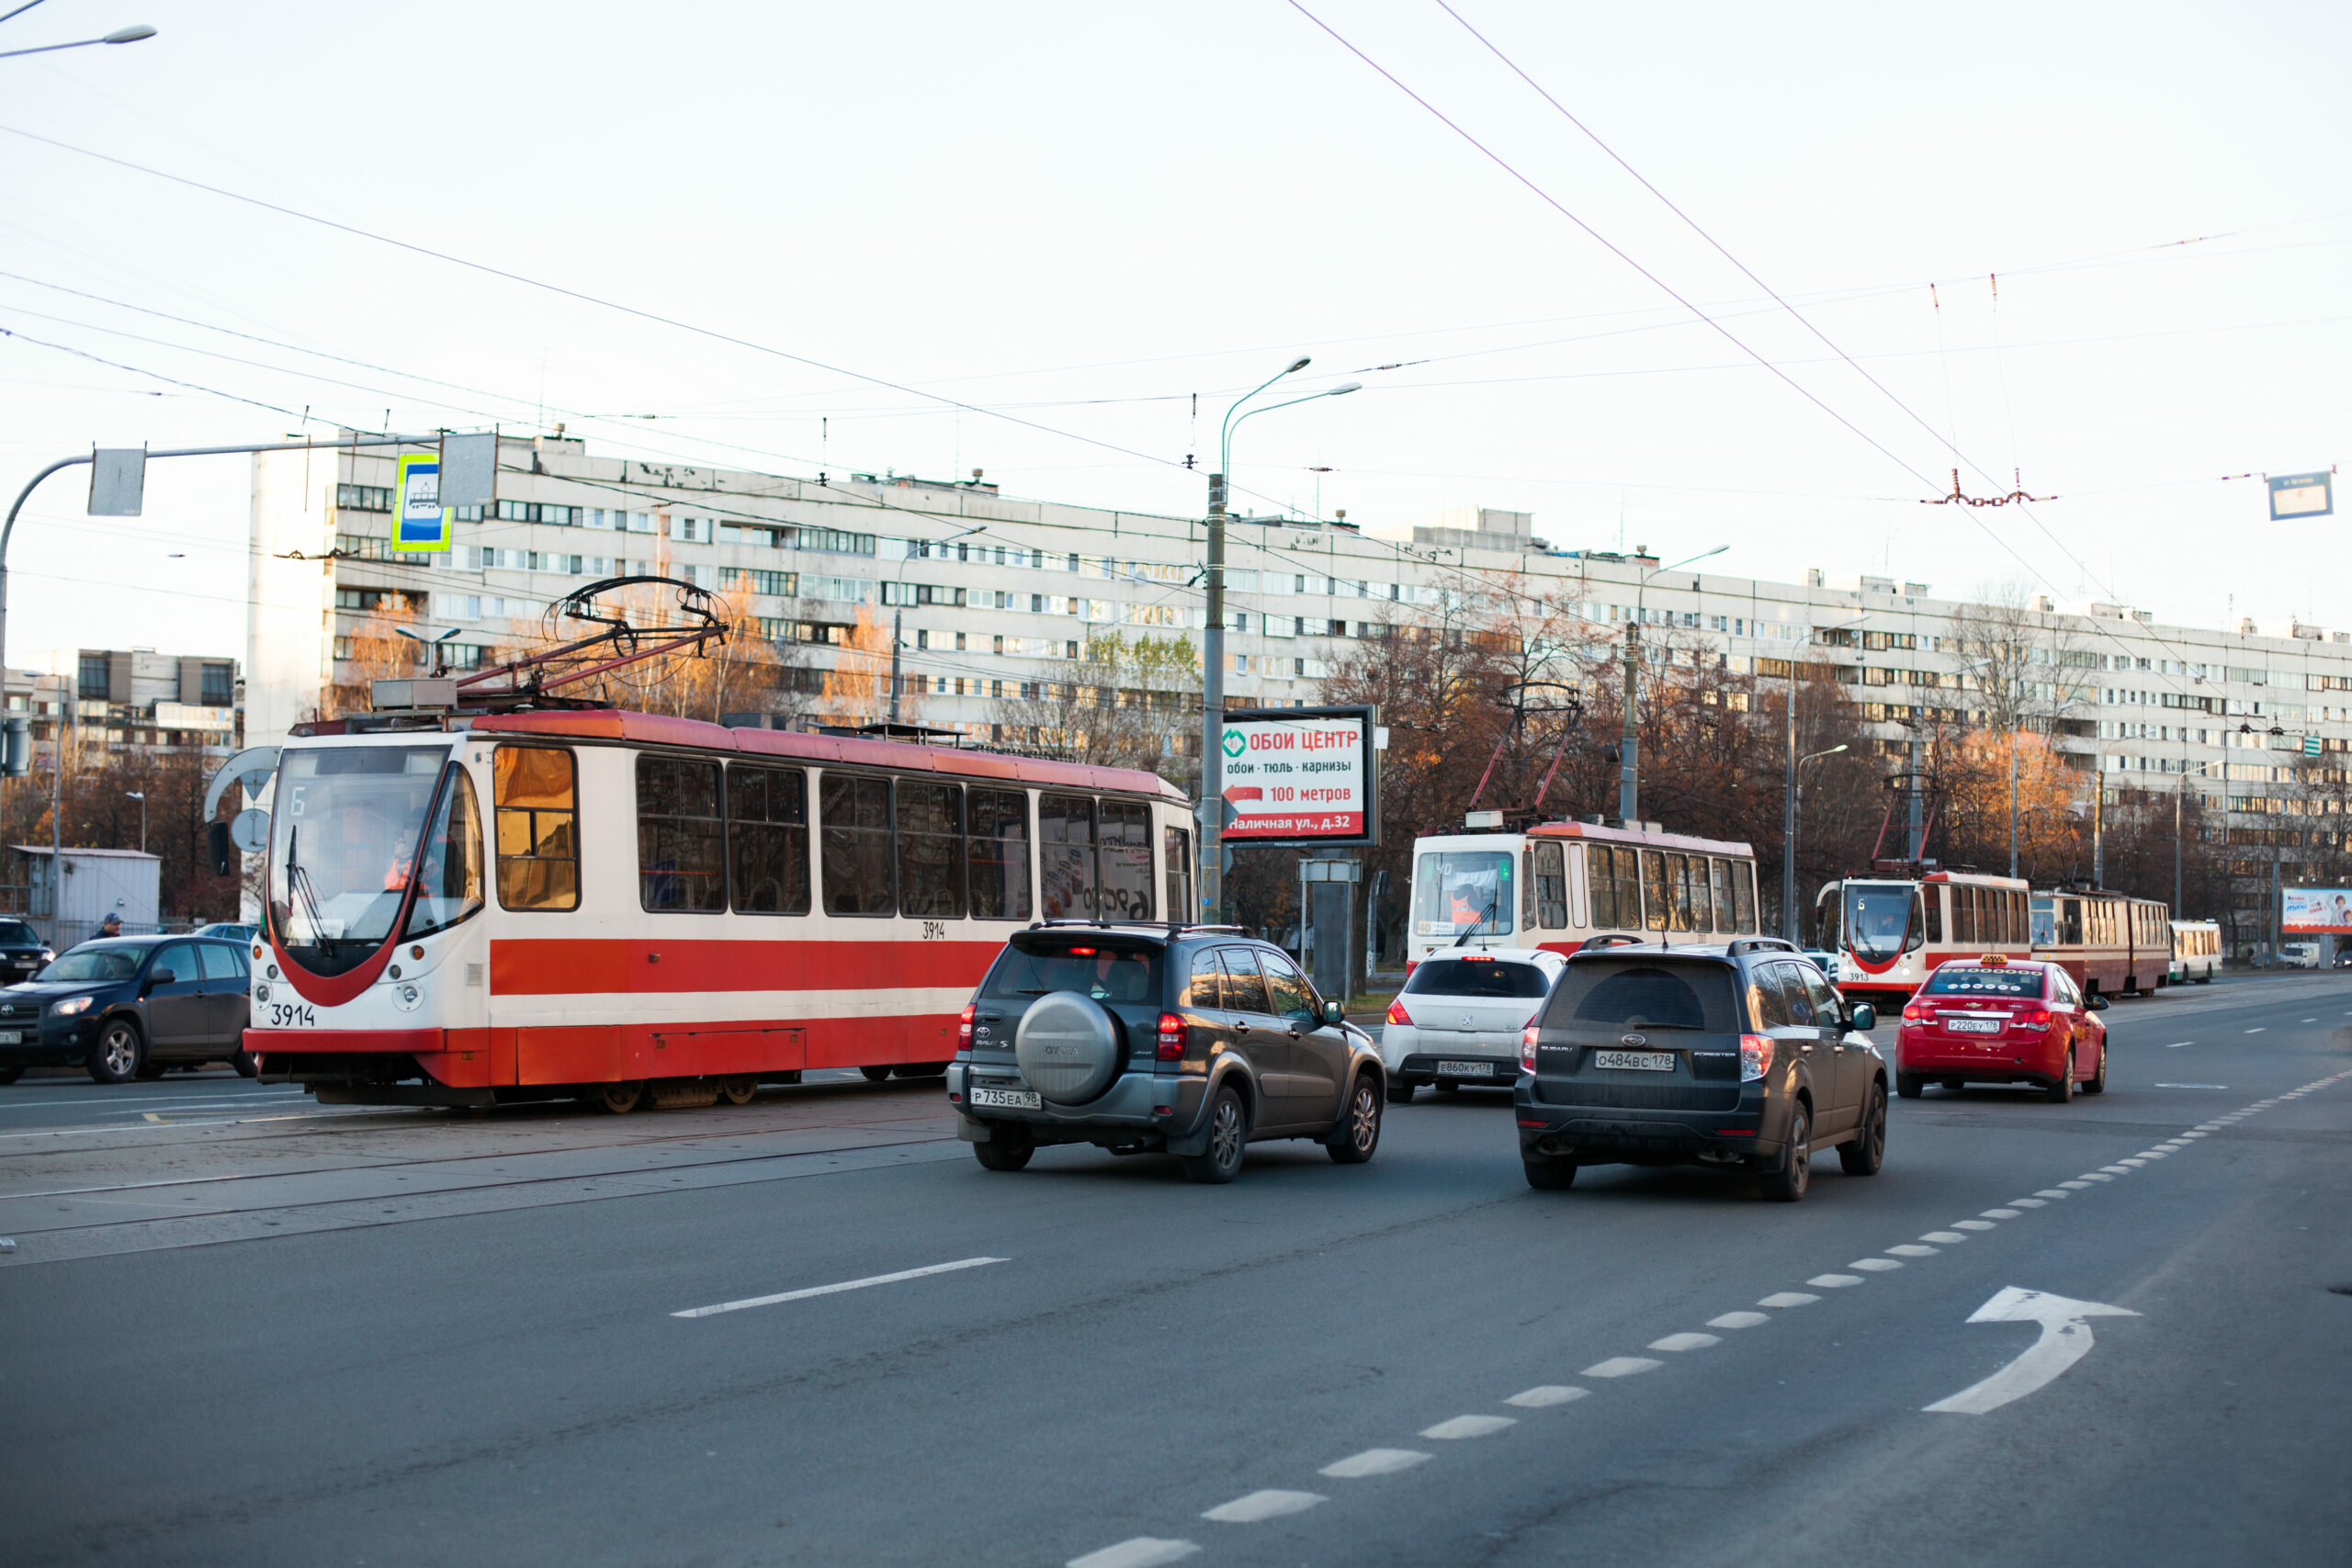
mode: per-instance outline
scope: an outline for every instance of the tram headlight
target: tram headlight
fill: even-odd
[[[413,984],[404,983],[392,987],[392,998],[396,1007],[404,1011],[413,1011],[421,1005],[422,994],[420,987]]]
[[[266,1003],[270,995],[270,987],[266,982],[257,982],[254,989],[254,1001],[261,1003]]]

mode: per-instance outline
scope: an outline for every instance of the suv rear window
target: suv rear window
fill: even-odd
[[[1425,961],[1416,968],[1404,988],[1407,993],[1481,998],[1540,998],[1547,991],[1547,981],[1543,970],[1533,964],[1489,959],[1451,958]]]
[[[1074,990],[1103,1001],[1149,1003],[1159,998],[1164,953],[1159,949],[1123,949],[1086,944],[1028,951],[1009,945],[1001,954],[982,985],[980,995],[991,999],[1014,1000],[1062,990]]]
[[[1546,1024],[1554,1027],[1589,1026],[1691,1030],[1717,1033],[1740,1033],[1735,970],[1721,964],[1635,960],[1570,963],[1547,1010]]]
[[[2023,998],[2039,998],[2044,978],[2040,969],[1964,967],[1948,964],[1939,968],[1923,989],[1929,995],[1981,995]]]

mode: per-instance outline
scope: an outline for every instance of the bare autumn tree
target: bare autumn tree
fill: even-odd
[[[887,687],[890,651],[890,633],[877,622],[869,605],[856,605],[854,624],[839,646],[833,665],[825,674],[813,708],[813,717],[827,725],[855,726],[879,721],[888,711]]]
[[[1158,772],[1183,787],[1196,788],[1199,775],[1196,737],[1201,683],[1200,654],[1189,637],[1127,636],[1109,630],[1086,639],[1080,657],[1053,682],[1008,682],[1011,694],[992,705],[992,722],[1001,726],[1007,745],[1057,759]]]
[[[424,673],[425,645],[401,633],[417,626],[419,598],[389,592],[365,619],[355,626],[335,661],[339,675],[322,690],[309,716],[315,718],[334,718],[371,710],[374,680],[413,676]]]

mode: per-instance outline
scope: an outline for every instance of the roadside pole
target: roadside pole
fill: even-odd
[[[1222,795],[1220,757],[1224,685],[1224,579],[1226,543],[1227,479],[1223,472],[1209,475],[1204,609],[1201,770],[1199,791],[1201,920],[1218,924],[1222,909],[1222,819],[1215,805]]]

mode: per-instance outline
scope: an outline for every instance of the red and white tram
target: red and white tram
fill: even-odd
[[[2172,928],[2168,905],[2104,889],[2080,891],[2058,890],[2032,895],[2032,956],[2059,963],[2086,994],[2119,995],[2127,992],[2151,992],[2167,983],[2172,964]]]
[[[1941,964],[1997,952],[2020,960],[2030,955],[2030,886],[2022,879],[1971,873],[1937,871],[1921,877],[1850,877],[1824,886],[1815,902],[1821,946],[1838,954],[1839,989],[1857,996],[1906,999]]]
[[[1038,919],[1190,919],[1193,829],[1183,795],[1155,774],[881,740],[744,728],[627,711],[575,709],[332,722],[301,728],[278,751],[268,807],[266,936],[256,945],[248,1047],[269,1080],[300,1082],[332,1102],[479,1105],[571,1096],[625,1111],[649,1097],[666,1104],[749,1098],[755,1086],[820,1067],[861,1067],[871,1077],[938,1070],[955,1052],[959,1011],[1010,931]]]
[[[1416,840],[1408,968],[1473,931],[1477,941],[1569,953],[1596,935],[1623,934],[1640,940],[1729,940],[1758,934],[1755,862],[1749,845],[1586,821],[1556,821],[1533,825],[1525,831],[1428,836]]]

